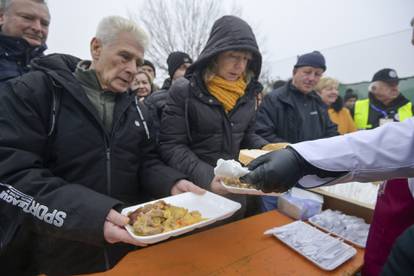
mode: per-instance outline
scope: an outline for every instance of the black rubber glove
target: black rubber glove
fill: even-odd
[[[285,192],[295,185],[299,179],[303,177],[304,172],[302,159],[293,149],[289,148],[273,151],[261,156],[251,162],[248,167],[252,171],[248,174],[240,178],[241,182],[252,184],[262,191],[267,193],[272,192]]]
[[[288,147],[284,149],[271,152],[261,156],[251,162],[248,167],[252,171],[248,174],[240,178],[241,182],[252,184],[262,191],[267,193],[272,192],[284,192],[296,185],[299,180],[305,175],[312,174],[317,175],[320,177],[337,177],[345,174],[347,172],[333,172],[320,169],[310,164],[298,153],[292,147]]]

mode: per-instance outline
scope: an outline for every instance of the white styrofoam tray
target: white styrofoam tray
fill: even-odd
[[[265,234],[272,234],[282,242],[295,251],[310,261],[321,269],[329,271],[333,270],[351,258],[357,253],[356,249],[340,240],[333,237],[308,224],[301,221],[297,221],[278,227],[273,228],[266,231]],[[312,254],[306,251],[310,249],[313,250]]]
[[[360,243],[342,235],[336,232],[331,229],[321,226],[320,224],[315,221],[315,217],[319,215],[316,215],[308,219],[308,222],[316,227],[317,227],[327,232],[344,240],[351,244],[356,246],[360,248],[364,248],[366,247],[366,243]]]
[[[131,236],[138,241],[143,243],[150,244],[156,243],[167,239],[173,236],[177,236],[191,231],[197,228],[200,228],[231,216],[241,207],[240,203],[228,199],[213,193],[207,191],[204,195],[199,195],[189,192],[179,194],[177,195],[168,197],[125,208],[120,212],[124,215],[134,211],[138,208],[143,206],[163,199],[165,202],[179,207],[183,207],[191,211],[198,211],[201,213],[202,217],[206,219],[197,223],[167,232],[148,236],[140,236],[135,234],[131,225],[126,225],[126,229]]]
[[[263,191],[255,189],[249,188],[240,188],[235,186],[227,185],[222,181],[221,182],[221,183],[226,190],[231,193],[239,194],[252,195],[260,195],[275,196],[279,196],[283,194],[274,192],[270,193],[264,193]]]

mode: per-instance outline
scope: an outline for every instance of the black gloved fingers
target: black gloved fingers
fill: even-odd
[[[242,177],[240,177],[240,181],[243,183],[245,183],[253,185],[257,188],[255,189],[261,189],[261,188],[263,184],[263,179],[264,175],[263,170],[263,166],[260,166],[249,173]]]
[[[256,168],[269,160],[269,156],[268,156],[271,152],[264,154],[253,160],[248,164],[248,169],[252,171],[256,169]]]

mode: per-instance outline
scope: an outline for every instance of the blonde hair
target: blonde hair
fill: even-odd
[[[339,81],[333,78],[329,77],[322,77],[319,81],[317,85],[316,84],[315,89],[319,94],[324,88],[328,87],[333,86],[337,88],[339,85]]]
[[[133,21],[119,16],[109,16],[103,18],[98,25],[95,37],[100,40],[105,45],[115,40],[120,33],[126,32],[132,35],[137,42],[142,47],[144,51],[148,48],[149,42],[149,37],[146,32]]]
[[[153,81],[151,75],[146,72],[142,70],[138,70],[138,71],[135,75],[135,76],[139,74],[144,74],[147,78],[151,86],[153,85]]]
[[[154,86],[153,80],[150,74],[142,70],[137,70],[139,71],[135,74],[134,78],[134,80],[137,75],[141,74],[145,75],[148,80],[149,83],[151,88],[150,94],[156,90]]]

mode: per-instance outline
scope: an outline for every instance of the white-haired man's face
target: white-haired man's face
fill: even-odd
[[[374,94],[375,98],[381,102],[385,105],[387,105],[393,101],[400,94],[398,84],[396,83],[389,83],[381,81],[376,81],[373,86],[372,89],[371,93]]]
[[[142,64],[144,55],[144,50],[130,34],[126,32],[122,32],[113,41],[103,44],[99,39],[95,38],[91,41],[92,65],[96,72],[98,80],[103,90],[120,93],[127,91],[134,79],[134,77],[137,73],[137,67]]]
[[[48,35],[50,19],[49,11],[46,5],[42,3],[38,3],[34,1],[26,0],[14,0],[7,10],[0,12],[0,23],[3,34],[10,36],[23,38],[32,46],[39,46],[45,43]]]

